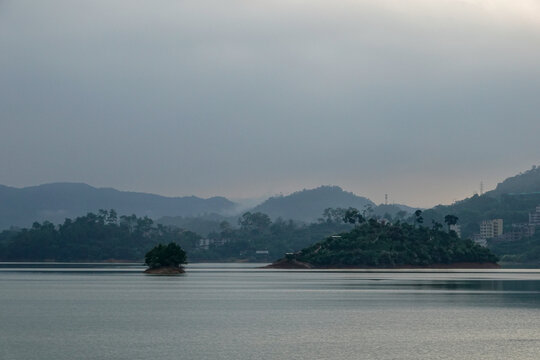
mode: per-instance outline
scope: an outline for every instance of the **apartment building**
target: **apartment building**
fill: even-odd
[[[491,220],[485,220],[481,222],[480,227],[480,237],[484,239],[499,237],[503,234],[503,219],[493,219]]]

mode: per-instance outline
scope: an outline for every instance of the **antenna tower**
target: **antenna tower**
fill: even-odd
[[[385,194],[385,205],[388,205],[388,194]]]
[[[482,181],[480,183],[480,195],[483,195],[484,191],[484,185]]]

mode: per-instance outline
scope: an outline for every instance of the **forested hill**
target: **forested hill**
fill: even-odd
[[[469,240],[458,238],[455,232],[447,232],[425,227],[417,227],[404,223],[382,223],[371,219],[348,232],[329,237],[325,240],[314,244],[294,254],[289,254],[283,259],[277,262],[272,266],[279,267],[295,266],[316,267],[366,267],[439,266],[443,267],[458,264],[462,266],[496,267],[497,257],[486,248],[478,245]]]
[[[504,220],[505,232],[511,230],[512,223],[528,223],[528,213],[535,210],[536,206],[540,205],[540,168],[534,166],[533,168],[515,176],[508,178],[497,185],[496,189],[489,191],[482,195],[476,195],[457,202],[451,205],[440,205],[428,210],[424,211],[423,215],[426,224],[430,224],[434,221],[442,223],[445,215],[450,214],[458,216],[462,231],[462,237],[468,237],[475,233],[479,233],[479,224],[484,220],[499,218]]]
[[[118,217],[114,210],[107,211],[101,210],[96,214],[92,213],[73,219],[67,219],[60,225],[56,226],[49,222],[34,223],[31,228],[23,229],[19,231],[7,230],[0,232],[0,261],[111,261],[115,260],[132,261],[139,261],[144,258],[145,253],[160,243],[176,242],[186,248],[194,249],[200,238],[196,233],[154,224],[152,220],[146,217],[125,216]]]
[[[351,192],[347,192],[337,186],[323,186],[313,189],[298,191],[286,196],[278,196],[272,197],[267,200],[253,209],[252,212],[261,212],[266,214],[273,218],[281,217],[285,219],[292,219],[307,222],[313,222],[318,219],[326,208],[344,208],[353,207],[358,209],[362,209],[367,205],[375,207],[375,204],[370,200],[364,197],[358,196]]]
[[[223,197],[216,197],[204,199],[193,196],[187,197],[166,197],[152,194],[121,191],[110,188],[97,188],[81,183],[53,183],[44,185],[22,188],[15,188],[0,185],[0,230],[11,226],[28,227],[35,221],[50,221],[54,223],[60,223],[66,218],[72,218],[83,215],[96,209],[116,209],[119,214],[133,214],[155,218],[165,216],[196,216],[203,213],[223,213],[232,211],[236,204]]]
[[[524,172],[512,177],[507,178],[502,182],[498,184],[495,190],[490,191],[486,193],[486,195],[493,196],[498,196],[504,194],[513,194],[536,193],[540,193],[540,167],[533,166],[530,170]]]
[[[280,217],[284,219],[291,219],[308,223],[317,221],[326,208],[347,208],[352,207],[362,211],[367,208],[375,214],[380,216],[389,215],[393,217],[398,213],[402,211],[412,213],[415,209],[402,205],[377,205],[368,198],[356,195],[352,192],[348,192],[337,186],[323,186],[313,189],[299,191],[286,196],[278,196],[272,197],[250,211],[255,212],[262,212],[274,219]]]

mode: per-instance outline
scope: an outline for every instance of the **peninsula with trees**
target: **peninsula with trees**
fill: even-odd
[[[489,249],[476,244],[471,240],[459,238],[453,230],[443,231],[443,224],[433,222],[431,227],[423,226],[423,219],[421,210],[415,213],[415,224],[386,222],[371,218],[367,220],[355,209],[348,209],[343,220],[356,225],[351,231],[332,236],[294,253],[289,253],[283,258],[268,266],[270,268],[422,268],[498,268],[498,257],[492,253]],[[457,217],[452,215],[445,218],[448,228],[457,221]]]

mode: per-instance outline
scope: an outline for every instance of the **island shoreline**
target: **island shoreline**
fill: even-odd
[[[165,267],[149,268],[144,271],[145,274],[154,275],[177,275],[184,274],[185,272],[184,268],[180,267],[172,267],[168,266],[170,267]]]
[[[501,265],[494,263],[476,263],[472,262],[470,263],[466,262],[447,264],[433,264],[424,266],[408,265],[386,266],[369,266],[365,265],[359,266],[317,266],[307,263],[295,260],[291,261],[285,260],[281,260],[262,267],[264,269],[303,269],[307,270],[314,269],[312,270],[329,269],[341,270],[350,269],[375,269],[388,270],[397,269],[395,270],[404,269],[501,269]]]

